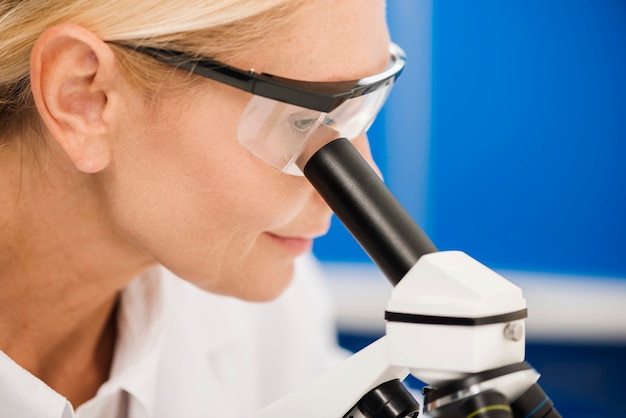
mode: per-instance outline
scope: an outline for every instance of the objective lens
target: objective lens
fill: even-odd
[[[490,390],[475,395],[466,400],[459,408],[459,417],[468,418],[513,418],[512,410],[505,396],[497,391]]]
[[[528,418],[561,418],[561,416],[554,407],[553,403],[550,399],[538,384],[534,384],[530,389],[514,402],[511,405],[516,416]]]
[[[398,378],[384,383],[373,389],[362,398],[357,405],[360,412],[367,418],[416,418],[419,413],[419,404]]]
[[[492,389],[474,394],[468,397],[447,403],[431,410],[427,411],[433,418],[513,418],[514,416],[508,400],[505,395],[495,390]],[[425,398],[429,398],[429,391],[425,391]]]

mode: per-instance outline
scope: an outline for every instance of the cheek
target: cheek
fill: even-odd
[[[208,209],[217,216],[217,221],[230,228],[240,229],[250,229],[257,232],[277,226],[296,216],[306,201],[307,191],[305,179],[282,174],[254,156],[237,141],[237,128],[239,117],[247,103],[248,96],[243,100],[232,100],[232,88],[228,93],[216,101],[214,96],[198,104],[194,109],[204,109],[200,112],[194,111],[187,112],[185,127],[176,131],[177,142],[163,158],[163,164],[171,164],[180,175],[180,180],[184,182],[186,197],[190,207]],[[206,115],[214,115],[210,120]]]
[[[284,277],[273,282],[277,288],[283,288],[285,277],[291,277],[291,261],[259,250],[263,232],[288,223],[297,216],[306,203],[308,194],[304,179],[282,174],[255,158],[236,141],[237,107],[221,106],[221,111],[207,108],[211,103],[201,103],[184,111],[164,107],[162,112],[132,135],[128,135],[115,151],[111,166],[102,174],[106,200],[115,222],[135,244],[177,274],[213,291],[240,294],[246,289],[248,293],[256,286],[236,278],[254,275]],[[264,286],[269,295],[273,293],[270,286]],[[208,120],[206,114],[216,116]]]

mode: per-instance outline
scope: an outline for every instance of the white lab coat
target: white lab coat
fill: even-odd
[[[208,418],[239,418],[248,416],[319,374],[346,355],[336,344],[332,310],[319,267],[310,256],[298,260],[294,282],[279,299],[266,303],[247,303],[233,298],[218,296],[201,291],[162,268],[156,268],[131,282],[122,295],[118,319],[118,338],[110,379],[100,389],[96,396],[76,410],[61,396],[0,352],[0,418]]]

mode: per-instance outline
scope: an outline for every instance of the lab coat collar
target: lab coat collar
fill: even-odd
[[[118,313],[118,338],[110,378],[101,388],[96,399],[101,399],[122,390],[130,395],[131,416],[157,417],[162,412],[154,410],[162,403],[156,398],[164,393],[172,393],[184,382],[172,380],[178,377],[186,377],[186,389],[178,394],[178,398],[199,396],[198,391],[202,391],[201,396],[206,399],[220,395],[221,389],[210,379],[208,370],[199,370],[198,365],[205,363],[208,358],[230,346],[242,335],[232,323],[221,318],[204,317],[205,334],[199,336],[191,324],[196,317],[197,299],[198,290],[159,265],[132,281],[122,293]],[[223,304],[224,312],[228,312],[233,300],[201,292],[206,303],[211,305],[212,312],[220,312],[219,304]],[[190,399],[189,405],[194,405],[193,413],[197,413],[198,404]],[[172,364],[178,370],[172,371]]]
[[[0,407],[2,414],[7,413],[11,416],[20,417],[48,417],[73,418],[73,410],[67,399],[54,391],[43,382],[16,363],[2,351],[0,351]],[[10,379],[3,378],[10,375]]]
[[[124,291],[121,296],[117,319],[118,331],[114,359],[111,370],[109,381],[102,386],[100,395],[106,395],[109,390],[115,391],[121,388],[137,400],[136,404],[144,410],[144,415],[148,417],[154,415],[149,406],[154,404],[154,398],[156,394],[156,374],[161,356],[167,326],[165,319],[165,298],[161,275],[158,268],[153,268],[130,283]]]

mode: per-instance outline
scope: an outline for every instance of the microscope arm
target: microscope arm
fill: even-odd
[[[289,417],[309,418],[332,417],[340,418],[359,402],[363,395],[382,383],[396,379],[403,380],[409,373],[408,368],[390,366],[387,361],[385,336],[378,340],[307,384],[255,414],[253,418],[266,418]]]

